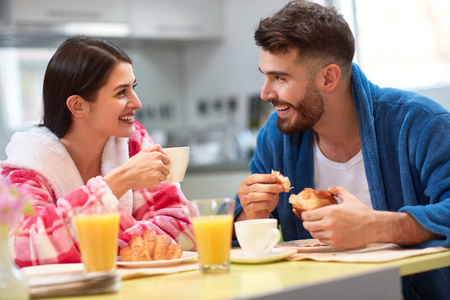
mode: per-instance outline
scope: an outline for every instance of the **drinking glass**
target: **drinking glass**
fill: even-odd
[[[120,215],[117,205],[92,205],[92,206],[76,208],[75,210],[74,221],[78,238],[82,261],[87,272],[103,272],[114,271],[116,267],[118,248],[118,235]]]
[[[199,265],[201,273],[221,273],[228,272],[230,268],[230,255],[231,245],[234,214],[235,199],[229,198],[212,198],[210,199],[200,199],[191,201],[194,207],[195,212],[192,221],[199,259]]]

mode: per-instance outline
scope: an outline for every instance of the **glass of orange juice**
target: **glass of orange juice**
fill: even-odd
[[[200,199],[191,201],[194,208],[194,215],[191,221],[193,225],[194,232],[199,258],[199,265],[202,273],[221,273],[228,272],[230,268],[230,254],[234,213],[235,199],[229,198],[214,198],[210,199]]]
[[[115,271],[118,252],[118,235],[120,215],[117,205],[91,205],[93,206],[83,207],[75,209],[74,221],[78,238],[82,261],[87,272],[102,272]]]

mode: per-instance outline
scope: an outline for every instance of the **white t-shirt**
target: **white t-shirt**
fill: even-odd
[[[332,161],[325,157],[318,146],[316,139],[315,138],[313,147],[314,159],[314,184],[316,190],[326,190],[330,187],[337,186],[343,186],[352,194],[369,207],[373,209],[371,202],[364,166],[362,152],[361,151],[348,161],[344,163],[340,163]]]

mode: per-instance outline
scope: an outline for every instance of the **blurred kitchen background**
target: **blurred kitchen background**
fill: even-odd
[[[258,70],[259,52],[253,41],[253,32],[260,19],[278,11],[288,0],[79,0],[75,1],[55,0],[0,0],[0,160],[6,159],[4,149],[13,132],[26,129],[40,121],[42,96],[42,83],[46,65],[59,44],[67,37],[77,34],[105,37],[117,43],[127,51],[133,60],[138,85],[136,90],[144,107],[136,113],[136,119],[145,125],[153,139],[165,147],[176,146],[190,146],[191,153],[189,166],[182,188],[188,199],[207,197],[231,197],[235,195],[242,179],[249,175],[248,164],[256,143],[256,133],[273,109],[258,97],[264,78]],[[414,90],[430,96],[450,110],[450,2],[446,0],[380,0],[376,1],[354,0],[317,0],[316,2],[337,7],[350,24],[357,38],[357,54],[355,58],[370,80],[380,85]]]

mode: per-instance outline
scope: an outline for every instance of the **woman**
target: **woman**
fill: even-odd
[[[195,248],[191,223],[189,219],[189,204],[178,185],[162,182],[167,179],[169,159],[159,145],[155,145],[143,126],[134,120],[135,111],[142,106],[134,90],[136,84],[131,60],[125,52],[111,42],[96,38],[77,36],[68,39],[60,46],[48,64],[43,84],[43,123],[25,132],[15,133],[6,148],[7,160],[0,163],[1,174],[8,180],[27,189],[33,196],[34,215],[22,219],[18,231],[11,237],[17,265],[22,267],[41,264],[81,262],[73,228],[70,224],[71,209],[96,203],[119,203],[121,212],[119,246],[126,246],[131,236],[142,234],[143,230],[154,229],[157,234],[166,234],[175,240],[187,251]]]

